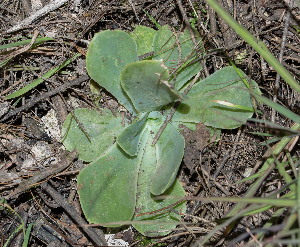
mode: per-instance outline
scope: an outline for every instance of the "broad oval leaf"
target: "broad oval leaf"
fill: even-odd
[[[130,221],[135,211],[144,212],[153,211],[174,203],[178,200],[176,199],[153,200],[151,191],[151,187],[154,181],[160,185],[159,190],[164,191],[166,195],[181,197],[185,196],[184,191],[180,184],[175,178],[178,166],[180,163],[182,156],[178,157],[177,164],[173,159],[165,160],[163,165],[169,168],[163,175],[157,173],[161,160],[168,156],[175,156],[183,153],[184,146],[179,144],[183,148],[181,149],[172,145],[162,145],[158,142],[156,146],[151,146],[152,139],[162,124],[164,119],[159,112],[151,112],[149,119],[144,123],[145,118],[148,114],[142,116],[139,124],[141,129],[139,132],[138,151],[138,156],[130,156],[121,149],[116,143],[112,146],[99,158],[85,167],[80,173],[78,177],[78,188],[83,212],[90,223],[95,223],[102,224],[106,226],[115,226],[121,225],[123,221]],[[147,215],[135,218],[135,220],[153,220],[154,224],[147,225],[135,223],[134,226],[144,235],[149,231],[160,229],[173,229],[179,222],[175,217],[176,213],[168,212],[153,216]],[[185,204],[181,203],[173,208],[185,212],[186,208]],[[172,134],[173,128],[169,123],[166,130],[166,135]],[[158,234],[161,235],[167,235],[169,231]],[[164,143],[164,137],[160,140]],[[136,204],[136,194],[138,199]],[[163,147],[162,151],[158,150]],[[149,234],[153,236],[156,234]]]
[[[153,40],[156,33],[157,32],[153,29],[149,27],[138,25],[135,28],[135,30],[133,32],[129,33],[132,38],[136,41],[137,45],[138,52],[138,56],[140,56],[150,52],[153,51]]]
[[[173,204],[172,209],[178,212],[186,213],[187,208],[185,202],[180,202],[178,201],[181,199],[168,198],[168,196],[172,197],[181,198],[185,198],[185,192],[178,180],[176,179],[174,182],[164,194],[167,198],[163,200],[154,200],[151,195],[149,189],[148,185],[141,185],[141,189],[139,186],[138,192],[140,192],[139,196],[137,200],[136,209],[136,214],[133,219],[133,221],[139,220],[142,221],[154,221],[150,224],[142,224],[134,223],[133,225],[138,231],[144,235],[151,237],[164,236],[169,234],[180,222],[178,219],[179,215],[174,212],[169,211],[171,210],[162,211],[152,214],[147,214],[140,216],[136,216],[136,215],[144,213],[152,212],[169,206]],[[146,179],[146,176],[143,178]],[[176,204],[178,202],[180,203]]]
[[[92,110],[84,108],[80,109],[77,109],[73,112],[77,119],[75,119],[70,113],[67,117],[63,125],[62,129],[63,143],[67,150],[71,151],[76,148],[79,152],[79,158],[85,161],[92,161],[99,157],[110,147],[113,145],[117,136],[124,128],[122,125],[122,117],[118,113],[116,118],[109,110],[102,110],[102,115],[96,110]]]
[[[194,44],[192,40],[191,36],[187,28],[185,29],[183,33],[175,33],[171,31],[168,25],[164,25],[161,29],[157,31],[153,41],[153,46],[154,54],[153,59],[162,59],[167,67],[171,70],[175,69],[179,64],[185,64],[177,71],[176,78],[175,87],[179,90],[183,85],[202,69],[200,61],[192,62],[195,60],[197,52],[194,49]],[[202,46],[200,34],[194,28],[195,41],[199,43],[198,49],[204,52],[204,50]],[[179,40],[180,52],[178,47],[177,40]],[[174,76],[172,76],[169,81],[173,81]],[[178,39],[174,36],[177,35]]]
[[[78,177],[78,191],[80,198],[80,202],[85,216],[90,223],[103,224],[106,226],[117,226],[122,225],[121,221],[127,221],[131,220],[134,213],[136,202],[138,167],[137,158],[128,155],[115,143],[112,147],[103,154],[100,158],[86,166],[80,173]],[[111,223],[116,222],[114,225],[106,224],[104,223]]]
[[[147,112],[159,109],[163,106],[178,99],[178,97],[172,87],[167,81],[169,74],[167,69],[164,65],[161,60],[146,60],[127,64],[123,69],[121,73],[121,80],[122,86],[134,105],[138,112]]]
[[[126,107],[129,112],[136,113],[129,99],[122,89],[120,83],[120,74],[124,66],[135,61],[138,61],[137,45],[133,38],[125,32],[120,30],[107,30],[96,34],[90,43],[89,46],[86,57],[86,68],[91,78],[117,98],[120,103]]]
[[[166,127],[160,136],[155,146],[156,150],[157,163],[151,186],[151,193],[155,195],[159,195],[165,192],[173,183],[175,179],[184,154],[185,141],[182,135],[174,128],[172,124],[168,123]]]
[[[153,158],[156,160],[155,173],[152,180],[151,189],[151,193],[155,195],[159,195],[169,188],[174,181],[183,157],[184,151],[185,141],[182,135],[174,128],[172,124],[168,123],[158,140],[155,146],[156,152]],[[162,125],[165,119],[158,111],[153,111],[148,114],[143,114],[140,118],[124,129],[117,139],[117,142],[125,152],[132,156],[138,154],[139,152],[144,153],[143,145],[141,143],[142,136],[154,135]]]
[[[192,122],[196,123],[203,122],[205,125],[223,129],[233,129],[238,127],[245,123],[253,114],[253,111],[238,109],[227,106],[221,105],[212,100],[227,101],[233,104],[249,107],[253,107],[251,97],[249,93],[244,89],[248,89],[233,67],[225,67],[203,80],[194,85],[188,94],[189,100],[181,102],[173,117],[173,121]],[[256,82],[252,80],[252,84],[256,91],[259,90]],[[247,76],[240,70],[243,77]]]
[[[154,195],[151,192],[151,187],[155,179],[154,177],[157,170],[157,164],[158,158],[157,146],[151,146],[152,140],[162,124],[156,124],[155,121],[162,123],[161,118],[153,121],[147,122],[144,132],[140,141],[140,151],[137,159],[140,160],[140,168],[138,178],[138,185],[137,192],[138,194],[136,208],[136,213],[133,220],[149,220],[153,221],[153,224],[142,224],[134,223],[133,226],[144,235],[151,236],[149,237],[161,236],[169,234],[172,231],[168,231],[156,233],[146,233],[149,231],[166,230],[173,229],[179,222],[175,213],[168,211],[167,212],[163,211],[155,214],[144,214],[150,212],[166,207],[178,201],[178,199],[173,199],[169,198],[162,200],[153,200]],[[167,196],[184,197],[185,193],[177,178],[163,194]],[[177,211],[186,212],[186,207],[185,203],[181,203],[173,207]],[[176,151],[171,148],[167,151],[169,155],[177,155],[171,150]],[[169,181],[169,175],[168,177],[162,178]],[[157,182],[161,183],[160,179],[156,179]],[[139,214],[143,214],[145,215],[138,216]],[[169,163],[168,165],[173,165]]]

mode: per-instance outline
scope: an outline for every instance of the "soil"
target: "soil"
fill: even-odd
[[[187,24],[186,20],[197,29],[203,38],[206,54],[204,63],[203,78],[230,64],[229,58],[252,79],[256,81],[264,96],[274,100],[299,115],[300,95],[283,80],[276,81],[276,71],[253,49],[203,0],[114,1],[92,0],[59,1],[51,0],[2,0],[0,4],[0,131],[0,198],[4,198],[0,211],[1,247],[10,238],[8,246],[22,246],[24,239],[23,230],[17,229],[23,221],[26,229],[33,224],[27,246],[105,246],[103,234],[116,233],[115,238],[123,239],[132,246],[198,246],[198,241],[211,231],[229,211],[235,203],[194,200],[187,200],[187,213],[181,217],[186,224],[184,229],[176,230],[167,237],[150,240],[138,234],[134,228],[93,228],[81,227],[87,223],[81,210],[77,191],[76,176],[85,165],[74,153],[68,154],[63,148],[60,131],[67,114],[78,107],[107,108],[113,111],[124,111],[112,95],[103,90],[96,94],[91,92],[89,79],[85,67],[85,56],[89,42],[95,33],[110,29],[133,30],[135,25],[143,25],[157,29],[157,25],[144,13],[146,12],[161,26],[168,24],[176,30],[182,30]],[[186,140],[186,148],[178,177],[188,196],[201,198],[208,197],[243,197],[253,180],[235,184],[242,179],[258,171],[266,157],[267,146],[262,144],[269,138],[255,133],[266,133],[281,137],[283,132],[248,120],[245,125],[233,130],[223,130],[214,143],[210,138],[209,132],[201,122],[195,132],[184,126],[182,133]],[[289,0],[217,0],[241,25],[264,43],[298,81],[300,72],[300,59],[298,55],[300,48],[300,13],[297,5]],[[224,228],[214,234],[205,245],[210,246],[241,246],[254,240],[248,235],[243,238],[245,232],[261,227],[272,215],[274,208],[262,213],[242,217],[228,233]],[[254,114],[253,118],[273,121],[280,126],[289,128],[293,124],[291,120],[273,110],[268,106],[262,104],[259,108],[264,115]],[[273,175],[264,181],[256,196],[261,197],[282,185],[283,180]],[[29,85],[37,79],[43,81],[20,97],[9,99],[4,97]],[[11,44],[24,40],[34,40],[45,37],[45,41],[33,47],[28,43],[3,49],[1,45]],[[46,78],[45,74],[77,54],[81,53],[58,73]],[[299,155],[299,147],[297,143],[290,151],[293,156]],[[40,9],[49,9],[42,14],[38,15]],[[286,39],[284,34],[285,24],[287,28]],[[281,47],[283,40],[287,45]],[[55,8],[49,8],[55,3]],[[33,15],[37,16],[28,21]]]

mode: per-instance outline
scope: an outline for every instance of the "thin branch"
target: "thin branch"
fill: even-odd
[[[79,84],[89,79],[89,77],[88,75],[84,75],[84,76],[77,78],[71,81],[67,82],[63,85],[47,93],[42,94],[39,96],[32,99],[26,104],[20,107],[15,109],[7,114],[4,118],[0,119],[0,122],[3,122],[12,117],[23,111],[32,107],[37,103],[50,97],[71,87]]]
[[[282,63],[283,57],[284,52],[286,44],[286,40],[289,26],[290,16],[290,12],[291,11],[287,10],[286,18],[283,33],[281,47],[279,57],[278,59],[280,63]],[[274,93],[273,98],[273,102],[277,102],[277,97],[278,93],[280,76],[278,72],[277,71],[275,82]],[[272,111],[271,122],[274,123],[275,121],[275,115],[276,111],[273,107],[272,109]],[[290,1],[290,7],[292,7],[293,1]]]
[[[29,25],[35,20],[58,8],[67,2],[69,1],[67,0],[54,0],[54,1],[45,6],[36,12],[35,12],[30,16],[26,18],[22,21],[16,25],[6,31],[6,33],[10,33],[21,29]]]
[[[101,234],[97,234],[94,229],[86,227],[87,222],[81,217],[73,205],[68,202],[66,198],[65,198],[61,195],[55,190],[46,182],[45,182],[41,184],[41,186],[53,199],[56,202],[63,208],[67,211],[67,212],[77,223],[82,229],[90,238],[91,240],[99,246],[108,246],[105,244],[107,244],[104,237],[103,231],[101,231]]]
[[[37,172],[30,178],[19,184],[19,186],[10,194],[6,196],[5,197],[6,200],[13,198],[27,190],[41,181],[49,177],[62,171],[72,164],[72,163],[78,156],[78,150],[74,150],[68,154],[64,157],[62,161],[61,161],[56,165],[48,169],[42,170]]]

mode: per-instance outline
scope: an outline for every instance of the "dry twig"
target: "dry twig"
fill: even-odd
[[[67,0],[54,0],[54,1],[45,6],[30,16],[26,18],[22,21],[16,25],[6,31],[6,33],[9,33],[17,31],[29,25],[35,20],[56,9],[63,5],[65,3],[69,1]]]

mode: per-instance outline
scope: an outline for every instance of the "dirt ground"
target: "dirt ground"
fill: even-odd
[[[66,152],[62,148],[60,129],[68,113],[78,107],[102,107],[117,111],[119,106],[115,99],[103,89],[97,97],[91,93],[88,76],[85,67],[85,56],[89,42],[95,33],[109,29],[133,30],[135,25],[143,25],[157,29],[155,23],[146,15],[145,11],[161,26],[167,24],[179,30],[186,26],[186,18],[202,35],[206,52],[204,77],[229,64],[228,56],[250,77],[257,82],[263,95],[271,99],[276,97],[278,102],[295,113],[299,114],[300,96],[281,79],[276,83],[276,71],[264,61],[262,57],[236,34],[214,11],[204,0],[157,0],[149,1],[139,0],[131,1],[76,0],[72,1],[42,0],[0,0],[0,46],[24,40],[34,40],[38,38],[46,38],[41,43],[32,47],[29,43],[0,50],[0,197],[5,198],[7,203],[20,217],[7,208],[0,210],[0,247],[11,237],[9,246],[22,246],[24,238],[22,230],[16,230],[21,224],[21,217],[26,228],[33,222],[28,246],[103,246],[103,234],[116,233],[115,238],[123,239],[131,246],[191,246],[200,238],[212,230],[219,220],[226,215],[234,203],[187,201],[188,212],[182,217],[184,222],[191,223],[168,236],[151,241],[141,235],[133,228],[87,228],[82,226],[87,223],[81,210],[77,192],[76,177],[85,164],[75,157],[70,161],[66,160]],[[236,185],[236,182],[256,172],[260,167],[267,148],[263,143],[266,137],[252,134],[255,132],[281,134],[250,121],[238,129],[222,131],[219,142],[215,145],[204,146],[200,144],[207,134],[201,126],[193,134],[186,130],[183,134],[186,139],[185,155],[179,173],[179,179],[188,196],[206,197],[243,196],[252,181]],[[289,1],[263,0],[217,0],[221,5],[242,25],[263,42],[298,81],[300,72],[300,38],[300,12],[295,3]],[[230,233],[220,231],[214,234],[206,246],[242,246],[250,240],[241,238],[236,244],[235,239],[248,230],[261,227],[271,214],[267,211],[253,216],[247,216],[239,220]],[[291,127],[292,121],[264,106],[259,109],[264,112],[264,118],[285,127]],[[281,179],[270,178],[263,183],[257,196],[262,196],[281,185]],[[7,99],[6,96],[23,88],[37,79],[41,79],[40,83],[20,98]],[[82,54],[75,58],[59,72],[48,78],[45,74],[70,59],[78,52]],[[298,155],[299,148],[296,144],[291,154]],[[287,35],[283,31],[287,22]],[[39,9],[47,9],[40,15]],[[285,48],[281,47],[282,42],[286,42]]]

